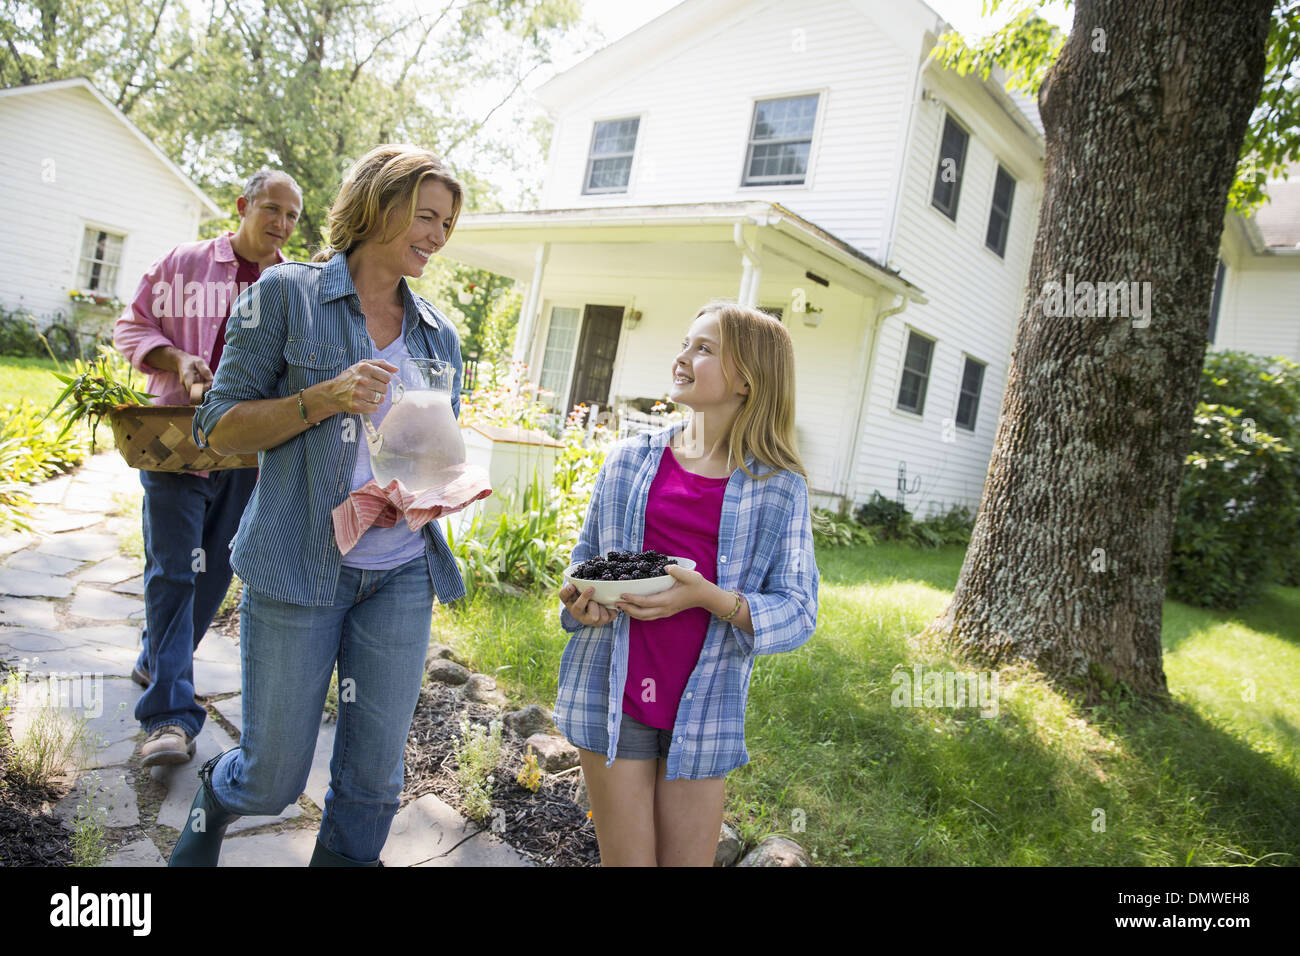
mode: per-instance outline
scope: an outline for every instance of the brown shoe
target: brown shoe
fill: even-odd
[[[142,765],[146,767],[181,764],[189,761],[195,753],[195,742],[179,725],[165,725],[150,733],[142,748]]]
[[[152,679],[148,672],[138,666],[133,666],[131,677],[133,681],[143,688],[147,689],[152,683]]]

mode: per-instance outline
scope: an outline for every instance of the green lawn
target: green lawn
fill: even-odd
[[[58,369],[58,364],[49,359],[0,356],[0,406],[9,403],[15,403],[22,398],[27,398],[31,404],[44,410],[52,404],[64,387],[50,372]]]
[[[820,552],[822,583],[818,631],[796,652],[759,658],[752,679],[745,731],[751,762],[728,775],[727,819],[750,842],[774,832],[794,837],[824,864],[955,865],[1168,865],[1297,864],[1300,829],[1300,589],[1274,587],[1261,605],[1235,613],[1210,612],[1167,601],[1164,628],[1165,666],[1174,704],[1163,710],[1122,701],[1085,711],[1022,666],[999,671],[998,716],[981,719],[976,708],[891,707],[894,668],[972,670],[912,638],[944,607],[960,570],[962,548],[926,552],[892,544]],[[450,644],[479,670],[493,672],[519,702],[553,706],[563,642],[555,597],[481,597],[463,609],[435,609],[434,638]]]

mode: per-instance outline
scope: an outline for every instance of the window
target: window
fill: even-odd
[[[784,306],[763,306],[761,305],[756,307],[758,311],[768,315],[778,320],[783,322],[783,318]]]
[[[932,197],[932,204],[951,219],[956,219],[962,171],[970,135],[955,122],[950,114],[946,114],[943,130],[938,164]]]
[[[625,192],[629,184],[631,167],[639,128],[639,117],[600,122],[595,125],[585,181],[584,193],[602,193]]]
[[[104,295],[115,295],[117,276],[124,236],[93,227],[86,227],[84,234],[78,269],[78,289],[85,291],[97,291]]]
[[[742,186],[800,184],[805,183],[813,131],[819,99],[819,93],[805,96],[759,101],[755,107]]]
[[[1214,282],[1207,342],[1214,345],[1217,332],[1217,324],[1219,316],[1226,269],[1224,262],[1220,259],[1217,264]]]
[[[999,164],[997,170],[992,203],[985,244],[1000,257],[1004,257],[1009,229],[1009,223],[1015,187],[1015,179]]]
[[[918,414],[923,414],[928,379],[933,352],[934,342],[913,331],[909,331],[904,367],[897,403],[898,408]]]
[[[956,426],[974,432],[985,365],[967,356],[965,360],[959,396],[956,419]]]
[[[550,403],[557,411],[567,396],[565,389],[568,380],[571,361],[576,344],[579,325],[579,308],[553,307],[546,342],[538,388],[555,393]]]

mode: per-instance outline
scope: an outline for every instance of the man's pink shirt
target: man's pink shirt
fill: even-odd
[[[240,290],[235,283],[238,265],[228,234],[216,238],[179,245],[153,264],[142,278],[132,301],[115,323],[114,344],[136,369],[148,375],[145,391],[155,395],[154,404],[187,405],[190,398],[176,373],[151,367],[143,360],[152,349],[170,345],[211,362],[213,350]],[[277,249],[277,262],[287,261]]]
[[[172,346],[211,363],[213,350],[240,290],[235,286],[238,264],[228,235],[179,245],[155,262],[141,279],[133,299],[115,323],[114,344],[135,369],[148,375],[145,391],[154,395],[155,405],[189,405],[189,395],[175,372],[154,368],[144,361],[149,352],[161,346]],[[277,262],[285,262],[285,257],[277,250]],[[207,471],[194,473],[206,477]]]

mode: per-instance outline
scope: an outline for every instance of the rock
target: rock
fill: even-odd
[[[546,773],[556,773],[579,765],[579,750],[562,737],[543,733],[534,733],[525,742],[525,753],[532,750],[537,756],[538,766]]]
[[[584,778],[581,771],[577,774],[578,780],[575,786],[572,800],[584,811],[591,811],[590,801]]]
[[[505,706],[508,702],[503,693],[498,689],[495,679],[487,675],[481,674],[470,674],[464,686],[464,695],[470,700],[481,703],[499,706]]]
[[[731,827],[724,823],[721,828],[720,834],[715,856],[714,867],[723,867],[732,865],[739,857],[743,845],[737,832]]]
[[[736,865],[740,867],[805,867],[812,865],[804,850],[796,843],[786,838],[778,836],[770,836],[759,843],[757,847],[744,856]]]
[[[538,733],[549,733],[553,730],[553,726],[550,714],[543,708],[534,704],[517,711],[510,712],[504,715],[503,720],[505,728],[521,737],[526,738]]]
[[[427,672],[430,679],[449,685],[461,685],[466,683],[471,675],[467,668],[451,660],[442,658],[437,658],[430,661],[427,666]]]
[[[443,659],[456,661],[457,659],[455,652],[450,646],[439,643],[431,643],[426,656],[426,663],[430,663],[438,659]]]

